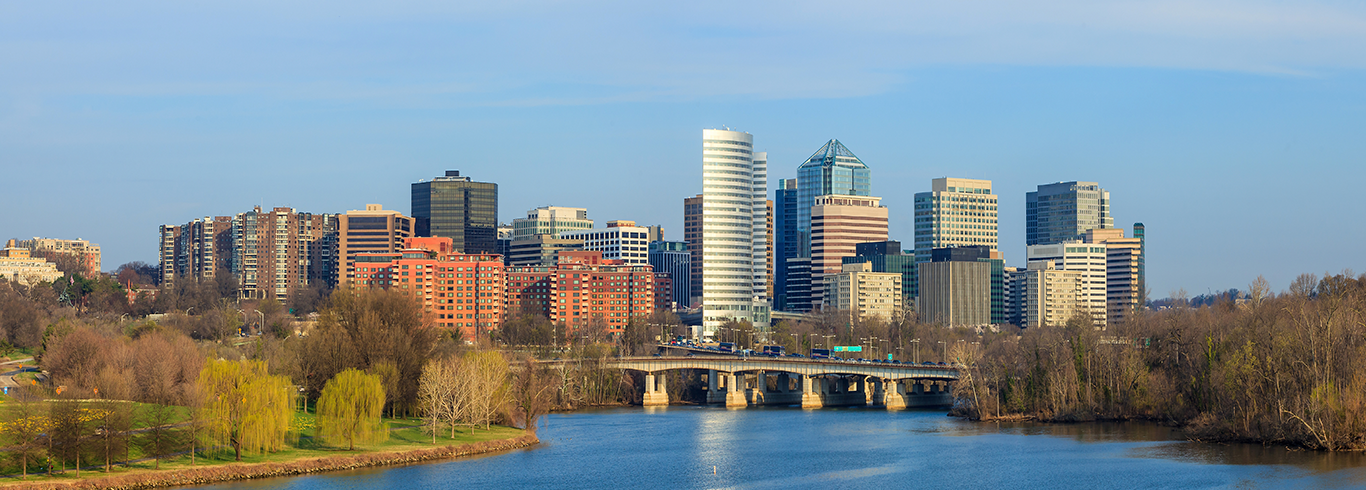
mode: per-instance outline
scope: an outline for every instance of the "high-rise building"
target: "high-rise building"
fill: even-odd
[[[1065,325],[1076,313],[1087,311],[1084,287],[1083,272],[1056,269],[1053,261],[1030,261],[1026,275],[1026,286],[1024,306],[1024,326],[1028,328]]]
[[[652,225],[647,227],[647,242],[664,241],[664,228],[660,225]]]
[[[690,284],[691,254],[688,250],[685,242],[656,241],[649,244],[649,263],[656,274],[665,274],[669,277],[672,294],[671,301],[679,307],[687,307],[689,299]]]
[[[946,326],[984,326],[992,323],[992,279],[993,265],[990,260],[981,260],[983,253],[990,254],[986,246],[957,248],[931,249],[930,260],[918,263],[919,289],[918,310],[922,319],[929,323],[936,323]]]
[[[1057,270],[1077,272],[1081,274],[1081,289],[1077,310],[1086,312],[1091,315],[1097,327],[1104,327],[1107,323],[1107,248],[1105,244],[1089,244],[1078,241],[1070,241],[1058,244],[1037,245],[1027,246],[1027,259],[1028,263],[1039,262],[1052,262]]]
[[[189,221],[183,225],[163,225],[159,227],[162,285],[170,285],[181,278],[196,281],[209,280],[215,278],[218,272],[230,273],[233,237],[232,230],[232,216],[206,217]]]
[[[765,284],[765,297],[771,301],[774,295],[775,255],[774,200],[766,200],[766,223],[765,234],[766,246],[765,251],[766,261]]]
[[[816,305],[813,301],[812,290],[811,257],[793,257],[788,260],[788,269],[786,282],[788,311],[802,313],[813,310]]]
[[[330,287],[337,282],[338,222],[336,215],[299,212],[287,207],[277,207],[267,212],[256,206],[252,211],[237,214],[231,221],[232,247],[222,252],[230,253],[230,271],[239,279],[241,299],[275,299],[284,303],[294,291],[317,286]]]
[[[444,175],[428,181],[419,181],[411,185],[412,196],[411,200],[415,236],[451,238],[455,249],[468,254],[497,253],[498,199],[497,183],[474,182],[470,177],[462,177],[458,170],[448,170]]]
[[[702,298],[703,218],[703,195],[699,195],[684,199],[684,238],[691,255],[689,289],[689,297],[686,307],[700,306]]]
[[[1140,307],[1145,307],[1148,291],[1146,287],[1146,250],[1145,227],[1143,223],[1139,222],[1134,224],[1132,237],[1139,240],[1139,257],[1137,271],[1138,289],[1140,293]]]
[[[1003,289],[1005,300],[1005,323],[1021,327],[1026,326],[1025,319],[1026,296],[1028,276],[1028,271],[1015,267],[1003,267]]]
[[[71,256],[77,259],[85,277],[92,278],[98,276],[101,271],[101,246],[82,239],[71,240],[44,238],[35,237],[29,240],[16,240],[16,247],[27,249],[33,252],[45,252]]]
[[[636,226],[635,221],[621,220],[608,221],[606,229],[597,229],[565,231],[559,233],[559,239],[582,240],[582,250],[603,252],[603,260],[621,260],[624,264],[639,265],[648,264],[648,228]]]
[[[356,267],[354,282],[359,287],[380,287],[409,294],[420,304],[434,325],[450,329],[458,329],[465,340],[481,338],[500,326],[506,314],[506,288],[504,268],[501,258],[495,254],[462,254],[455,251],[450,239],[443,237],[408,237],[399,251],[358,253],[354,263]]]
[[[503,259],[505,265],[510,265],[510,259],[511,243],[513,242],[514,230],[511,225],[500,223],[498,227],[497,252]]]
[[[1113,219],[1110,213],[1110,194],[1100,187],[1098,183],[1073,181],[1041,185],[1026,195],[1026,245],[1050,244],[1080,240],[1087,230],[1102,228],[1113,228]]]
[[[869,263],[872,272],[891,273],[901,274],[902,296],[902,304],[907,307],[912,306],[914,300],[913,287],[910,283],[918,281],[916,267],[913,252],[902,250],[900,241],[882,241],[859,243],[855,245],[855,256],[843,258],[843,264]]]
[[[602,318],[611,334],[620,334],[632,318],[648,317],[655,309],[655,275],[649,265],[629,265],[617,260],[603,259],[600,251],[567,251],[561,253],[559,263],[552,267],[512,267],[507,270],[507,311],[532,312],[544,315],[565,327],[570,334],[584,327],[595,317]]]
[[[538,266],[551,267],[559,262],[559,253],[567,251],[577,251],[583,249],[584,241],[580,239],[559,238],[549,235],[536,235],[526,239],[511,242],[506,262],[514,266]]]
[[[915,194],[915,251],[917,263],[930,261],[930,249],[961,246],[986,246],[993,250],[998,250],[997,197],[992,191],[992,181],[954,178],[938,178],[932,180],[932,191]]]
[[[812,253],[812,209],[817,197],[827,195],[858,196],[871,196],[871,183],[870,170],[864,163],[837,140],[831,139],[799,166],[797,191],[798,195],[797,226],[802,239],[800,256],[809,257]]]
[[[798,205],[797,179],[783,179],[778,181],[778,187],[774,195],[774,259],[775,263],[774,280],[775,285],[773,295],[775,311],[792,311],[787,304],[787,278],[788,274],[787,259],[801,257],[802,243],[801,235],[797,228]]]
[[[337,216],[338,244],[337,260],[339,265],[337,275],[339,284],[355,284],[355,261],[358,253],[397,253],[405,247],[405,240],[413,236],[415,219],[405,216],[395,210],[384,210],[380,204],[367,204],[365,210],[352,210]]]
[[[546,235],[557,236],[562,232],[593,229],[594,221],[587,218],[587,208],[560,207],[554,206],[543,206],[528,211],[526,218],[517,218],[513,220],[513,240],[525,240],[538,235]]]
[[[850,312],[851,320],[873,317],[889,320],[902,308],[902,275],[898,273],[888,273],[874,272],[870,263],[861,263],[843,264],[841,272],[825,276],[823,289],[825,293],[823,307]]]
[[[1089,230],[1085,233],[1083,242],[1090,244],[1104,244],[1107,250],[1106,255],[1107,324],[1119,324],[1128,320],[1136,309],[1141,307],[1142,294],[1138,271],[1142,258],[1142,244],[1140,238],[1125,238],[1123,229],[1110,228]]]
[[[711,337],[719,326],[733,320],[749,321],[758,326],[767,326],[768,319],[766,251],[767,247],[766,226],[767,160],[765,152],[753,152],[753,137],[748,133],[725,130],[703,130],[703,193],[702,256],[703,336]]]
[[[816,197],[811,210],[811,252],[812,298],[815,303],[826,303],[822,298],[824,276],[841,272],[843,257],[855,256],[856,244],[864,242],[885,241],[888,237],[888,209],[880,204],[880,197],[837,195],[823,195]]]

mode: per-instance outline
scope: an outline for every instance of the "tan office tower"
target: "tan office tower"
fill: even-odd
[[[826,303],[823,307],[850,312],[851,320],[873,317],[889,320],[902,308],[902,277],[900,273],[886,273],[872,272],[872,265],[869,261],[843,265],[840,273],[825,276]]]
[[[998,250],[997,225],[997,196],[992,193],[992,182],[988,180],[949,178],[932,179],[932,191],[916,193],[914,202],[915,250],[917,264],[929,261],[931,249],[960,246],[988,246],[992,250]]]
[[[1084,242],[1092,244],[1104,244],[1106,248],[1106,307],[1108,324],[1118,324],[1127,321],[1142,304],[1145,294],[1140,278],[1140,268],[1143,261],[1143,242],[1141,238],[1125,238],[1123,229],[1108,228],[1088,230],[1084,236]]]
[[[888,240],[888,209],[880,204],[880,197],[838,195],[817,196],[811,210],[811,249],[812,253],[811,267],[812,301],[816,304],[823,303],[824,276],[841,273],[842,268],[842,258],[856,255],[855,248],[858,243],[884,241]]]
[[[367,204],[365,210],[353,210],[338,216],[338,248],[337,259],[343,266],[337,268],[338,272],[339,284],[353,284],[355,277],[355,258],[357,253],[389,253],[401,251],[404,246],[404,240],[413,236],[414,228],[414,219],[392,210],[383,210],[380,204]]]
[[[702,291],[703,209],[703,195],[699,195],[684,199],[684,238],[691,256],[690,265],[690,290],[688,294],[688,304],[682,306],[690,308],[699,303],[702,297]]]
[[[973,327],[991,325],[991,263],[984,261],[947,260],[917,263],[920,295],[918,301],[919,313],[922,321],[950,327]]]
[[[1071,241],[1058,244],[1027,246],[1026,263],[1033,263],[1037,261],[1051,261],[1057,269],[1082,273],[1082,283],[1081,302],[1077,309],[1088,312],[1092,316],[1097,327],[1106,327],[1107,320],[1107,246],[1103,244],[1089,244],[1076,241]]]
[[[1074,314],[1086,310],[1086,303],[1083,272],[1056,269],[1054,261],[1034,261],[1029,263],[1028,269],[1025,273],[1026,281],[1024,296],[1024,326],[1031,328],[1043,326],[1063,326]]]

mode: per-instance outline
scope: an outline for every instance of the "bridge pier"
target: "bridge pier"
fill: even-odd
[[[802,390],[801,401],[801,408],[822,408],[824,405],[822,401],[821,396],[813,391],[813,380],[811,376],[807,375],[799,375]]]
[[[720,381],[718,378],[718,372],[715,370],[707,370],[708,386],[706,404],[724,403],[726,399],[724,393],[720,391]]]
[[[666,388],[666,378],[662,373],[658,376],[652,373],[647,373],[645,377],[645,391],[642,401],[642,406],[669,406],[669,401]]]
[[[872,378],[870,382],[872,389],[867,403],[872,406],[881,406],[885,404],[887,392],[887,384],[883,378]]]
[[[754,382],[752,386],[747,392],[747,398],[749,403],[753,405],[763,405],[768,403],[767,381],[768,377],[765,371],[760,370],[755,373],[754,378]]]
[[[725,395],[725,406],[728,408],[744,408],[748,406],[748,402],[745,396],[745,390],[742,384],[743,380],[743,375],[738,376],[734,373],[729,373],[727,381],[727,385]]]
[[[889,389],[884,389],[885,394],[884,401],[884,407],[889,410],[899,410],[907,408],[907,403],[902,381],[889,379],[884,382],[888,383]]]

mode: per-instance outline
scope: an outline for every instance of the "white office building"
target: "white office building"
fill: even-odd
[[[1091,315],[1097,327],[1104,327],[1107,322],[1107,248],[1105,244],[1092,244],[1075,241],[1071,241],[1058,244],[1027,246],[1027,263],[1032,267],[1037,262],[1051,261],[1057,270],[1081,272],[1081,283],[1077,311],[1086,311]]]
[[[632,265],[648,265],[648,228],[637,226],[634,221],[616,220],[607,222],[607,229],[595,229],[559,232],[559,238],[565,239],[583,240],[582,251],[602,251],[604,259],[619,260]]]
[[[767,153],[753,151],[752,134],[737,131],[708,129],[703,131],[703,185],[702,266],[703,336],[713,336],[718,327],[732,320],[745,320],[763,328],[768,325],[769,307],[766,295],[768,278],[767,255]]]

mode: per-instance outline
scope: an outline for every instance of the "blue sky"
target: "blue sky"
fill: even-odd
[[[769,151],[771,188],[830,138],[838,138],[873,168],[874,191],[890,209],[892,238],[911,243],[911,197],[941,176],[992,179],[1001,198],[1001,247],[1012,266],[1023,262],[1024,193],[1040,183],[1095,180],[1111,191],[1117,225],[1145,222],[1149,238],[1149,283],[1155,298],[1182,287],[1194,294],[1246,285],[1260,274],[1281,290],[1300,272],[1364,271],[1361,185],[1366,154],[1366,5],[1359,2],[986,0],[953,2],[546,2],[169,2],[63,3],[0,1],[0,237],[83,237],[103,245],[106,270],[131,260],[155,261],[157,225],[280,205],[311,212],[341,212],[374,203],[408,212],[410,183],[452,169],[500,185],[500,215],[505,222],[544,204],[586,207],[595,220],[628,219],[665,226],[670,239],[681,239],[682,199],[700,191],[700,129],[724,126],[754,133],[757,149]]]

